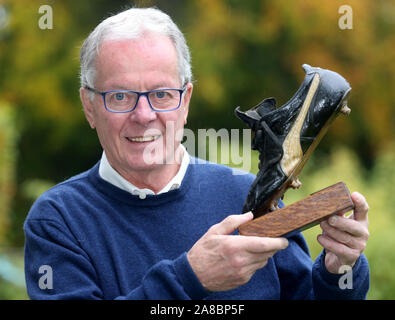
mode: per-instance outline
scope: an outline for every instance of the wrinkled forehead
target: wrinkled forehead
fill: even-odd
[[[129,39],[110,39],[102,41],[98,51],[96,62],[96,69],[99,77],[104,77],[114,73],[135,73],[140,74],[158,72],[167,73],[179,80],[178,63],[177,53],[173,43],[167,36],[159,34],[146,33],[137,38]]]

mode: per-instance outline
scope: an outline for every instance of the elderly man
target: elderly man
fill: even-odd
[[[101,160],[91,169],[55,186],[42,195],[31,208],[24,227],[26,237],[25,264],[28,294],[33,299],[320,299],[364,299],[369,286],[369,268],[363,253],[368,236],[367,221],[367,203],[360,194],[354,192],[355,211],[352,218],[341,217],[322,223],[323,233],[318,240],[325,249],[313,264],[303,236],[299,234],[288,239],[282,238],[245,237],[235,234],[237,227],[253,218],[251,213],[239,214],[254,177],[249,174],[235,176],[230,168],[210,163],[201,164],[188,154],[180,143],[183,128],[186,122],[193,88],[189,52],[182,33],[167,15],[156,9],[128,9],[101,22],[84,42],[81,52],[81,99],[86,117],[91,127],[95,129],[104,151]],[[339,269],[344,265],[352,266],[352,289],[341,289]]]

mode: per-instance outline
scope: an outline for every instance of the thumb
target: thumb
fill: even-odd
[[[225,218],[224,220],[217,224],[213,226],[209,229],[208,233],[212,234],[223,235],[228,235],[235,231],[239,226],[253,219],[253,215],[252,212],[246,212],[248,213],[237,215],[231,215]]]
[[[369,206],[364,196],[357,192],[353,192],[351,195],[351,198],[355,206],[354,211],[354,219],[358,221],[363,221],[367,219],[368,209],[369,211]]]

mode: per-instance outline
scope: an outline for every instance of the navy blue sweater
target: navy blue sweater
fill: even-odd
[[[91,169],[55,186],[43,194],[32,206],[24,225],[26,239],[25,248],[25,269],[28,294],[33,299],[315,299],[364,299],[369,288],[369,268],[365,257],[361,255],[353,269],[353,289],[339,289],[339,275],[328,274],[323,263],[324,252],[312,263],[304,237],[300,233],[290,238],[288,248],[275,254],[264,268],[257,271],[248,283],[238,288],[223,292],[209,293],[200,283],[187,260],[186,253],[201,236],[213,225],[221,221],[228,215],[240,213],[254,176],[250,175],[234,175],[231,169],[225,166],[207,163],[189,165],[181,187],[170,192],[141,199],[108,183],[99,176],[97,164]]]

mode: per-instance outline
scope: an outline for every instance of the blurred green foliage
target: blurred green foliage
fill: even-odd
[[[337,71],[347,79],[353,88],[349,101],[352,112],[350,116],[336,120],[301,176],[305,183],[301,190],[289,193],[286,197],[290,202],[339,180],[343,180],[352,190],[358,190],[368,198],[372,214],[371,238],[367,250],[372,266],[372,298],[395,298],[395,282],[390,271],[395,255],[391,253],[394,199],[390,194],[394,180],[394,146],[393,141],[395,88],[395,3],[390,0],[348,0],[346,4],[353,9],[353,30],[342,30],[338,27],[339,7],[345,4],[343,0],[322,1],[306,0],[189,0],[142,0],[138,1],[116,0],[73,1],[69,0],[0,0],[0,157],[0,245],[21,248],[24,242],[22,225],[27,213],[35,198],[51,185],[89,168],[100,158],[101,148],[95,133],[86,123],[79,99],[79,49],[85,37],[105,17],[131,6],[156,6],[168,13],[184,32],[191,50],[195,82],[188,123],[190,129],[244,128],[244,124],[234,116],[233,109],[239,105],[246,110],[266,97],[275,96],[279,105],[284,104],[298,88],[304,76],[301,65],[305,63]],[[53,29],[43,30],[39,28],[39,7],[45,3],[53,8]],[[318,249],[312,240],[312,251],[315,255]],[[251,168],[256,168],[256,157]],[[306,231],[309,238],[313,231]]]
[[[10,248],[6,250],[0,250],[0,300],[21,300],[28,299],[27,293],[25,287],[25,282],[23,266],[23,250],[19,248]]]
[[[0,101],[0,181],[0,244],[4,241],[5,234],[8,229],[10,220],[11,219],[10,215],[12,203],[15,193],[15,185],[17,150],[17,138],[18,136],[15,124],[15,109],[7,103]]]

